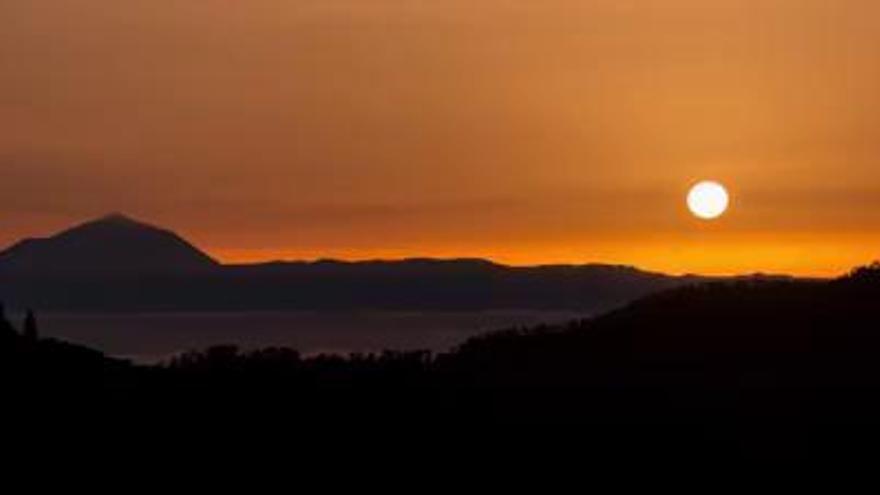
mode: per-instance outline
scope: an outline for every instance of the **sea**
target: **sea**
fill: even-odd
[[[299,311],[295,312],[235,312],[112,314],[56,313],[37,314],[40,335],[96,348],[110,356],[128,359],[140,363],[158,363],[188,350],[200,350],[216,345],[235,345],[244,350],[281,346],[296,349],[305,355],[365,353],[387,350],[430,350],[434,352],[446,352],[471,337],[498,330],[548,323],[560,323],[589,316],[581,313],[541,311],[419,312],[383,311],[350,311],[342,312]],[[13,322],[20,326],[21,315],[11,315]]]

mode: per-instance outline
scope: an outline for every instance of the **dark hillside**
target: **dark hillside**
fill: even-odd
[[[825,449],[844,448],[854,451],[867,447],[880,417],[880,329],[877,312],[880,299],[880,267],[872,266],[835,281],[744,280],[683,287],[652,295],[605,315],[564,325],[502,331],[469,340],[451,353],[435,356],[425,352],[305,357],[290,349],[269,349],[246,353],[228,345],[186,354],[160,367],[134,367],[82,348],[26,337],[7,325],[3,331],[3,372],[17,383],[13,390],[39,390],[48,402],[82,392],[124,405],[125,416],[146,411],[187,415],[224,422],[224,428],[243,432],[257,420],[262,424],[296,424],[403,429],[442,425],[460,428],[513,424],[590,431],[597,446],[663,455],[706,453],[774,459],[803,459]]]

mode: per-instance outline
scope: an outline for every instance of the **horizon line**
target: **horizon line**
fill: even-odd
[[[357,250],[329,249],[324,254],[287,248],[247,248],[203,247],[181,234],[175,229],[119,211],[115,211],[90,218],[44,236],[20,238],[18,242],[30,239],[47,239],[63,233],[93,223],[111,221],[133,222],[147,228],[162,230],[177,236],[222,266],[262,265],[276,263],[294,263],[313,264],[323,262],[350,263],[388,263],[419,260],[434,261],[480,261],[503,267],[518,268],[607,266],[633,269],[643,272],[676,277],[744,277],[760,275],[809,279],[830,279],[842,277],[863,266],[871,265],[878,258],[832,267],[793,269],[779,269],[742,266],[735,268],[735,263],[730,263],[731,268],[724,268],[721,262],[714,263],[719,268],[708,269],[688,268],[672,269],[659,266],[665,264],[685,265],[690,264],[671,258],[656,258],[655,262],[622,261],[618,258],[598,256],[588,260],[571,257],[550,256],[543,259],[528,256],[528,260],[521,254],[474,253],[466,254],[454,252],[416,254],[399,249],[367,249],[362,251],[378,254],[356,254]],[[16,246],[15,241],[0,251]]]

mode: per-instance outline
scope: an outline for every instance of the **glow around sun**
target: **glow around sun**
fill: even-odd
[[[709,220],[718,218],[723,215],[728,208],[729,204],[729,195],[725,187],[720,183],[713,181],[703,181],[694,185],[690,190],[687,197],[687,203],[688,207],[693,214],[700,219]]]

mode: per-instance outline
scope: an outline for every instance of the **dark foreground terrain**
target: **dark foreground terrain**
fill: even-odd
[[[180,356],[160,366],[146,367],[104,357],[100,352],[37,337],[33,322],[19,332],[6,323],[2,329],[2,369],[9,399],[21,409],[31,405],[65,418],[98,414],[118,420],[144,414],[153,422],[218,421],[228,433],[242,433],[257,425],[292,425],[306,429],[379,428],[429,436],[446,429],[537,427],[556,435],[590,431],[593,445],[616,449],[622,454],[725,456],[788,460],[809,458],[820,453],[855,453],[870,447],[875,424],[880,421],[880,266],[856,270],[849,276],[828,282],[754,280],[697,285],[654,294],[606,315],[565,325],[509,330],[468,340],[450,353],[396,352],[368,355],[302,357],[294,350],[277,348],[245,353],[233,347],[217,347]]]

